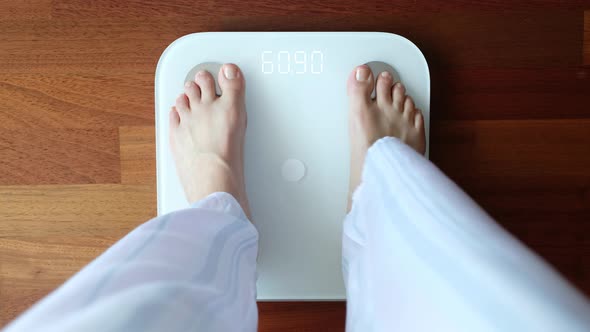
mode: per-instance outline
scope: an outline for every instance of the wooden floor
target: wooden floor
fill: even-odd
[[[407,36],[423,50],[432,71],[432,160],[510,231],[546,259],[586,294],[590,294],[590,7],[589,1],[538,0],[529,2],[504,0],[390,1],[290,1],[194,0],[168,1],[0,0],[0,327],[41,298],[130,230],[155,214],[154,116],[153,81],[157,60],[167,45],[184,34],[203,31],[308,30],[337,30],[388,31]],[[342,331],[346,309],[344,303],[265,303],[260,305],[260,331]]]

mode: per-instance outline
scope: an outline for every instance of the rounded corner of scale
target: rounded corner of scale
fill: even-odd
[[[407,44],[418,53],[422,60],[424,65],[429,72],[429,70],[428,63],[423,53],[419,47],[416,44],[406,37],[401,35],[389,32],[378,32],[381,34],[387,37],[387,38],[398,39]]]
[[[179,44],[192,37],[194,37],[197,35],[208,34],[211,32],[195,32],[193,33],[187,34],[180,37],[179,37],[170,43],[164,50],[160,56],[157,63],[156,68],[156,77],[158,76],[158,72],[161,70],[162,64],[165,59],[172,49],[176,48]]]

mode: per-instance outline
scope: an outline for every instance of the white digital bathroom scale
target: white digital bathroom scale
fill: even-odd
[[[156,70],[155,86],[157,153],[157,198],[159,215],[188,207],[169,148],[168,113],[176,98],[182,92],[185,80],[194,78],[194,67],[204,63],[212,64],[235,63],[240,67],[246,80],[246,105],[248,120],[245,147],[245,167],[246,185],[252,212],[252,219],[260,234],[257,294],[259,300],[336,300],[346,298],[341,269],[341,247],[342,225],[345,214],[349,176],[348,106],[345,83],[349,74],[358,64],[371,63],[371,68],[392,68],[396,81],[401,81],[424,114],[428,152],[430,89],[429,71],[424,56],[412,42],[396,34],[371,32],[213,32],[190,34],[176,40],[162,54]],[[212,75],[217,78],[217,70]]]

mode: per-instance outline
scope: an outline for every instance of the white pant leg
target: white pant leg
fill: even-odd
[[[256,331],[258,318],[255,287],[258,234],[254,226],[250,223],[236,200],[228,193],[214,193],[189,208],[152,219],[131,232],[61,286],[6,327],[5,332],[22,331],[30,332],[37,331],[189,331]]]
[[[590,312],[587,300],[574,289],[549,266],[498,225],[461,190],[431,163],[406,145],[394,138],[384,138],[375,143],[369,150],[364,167],[362,183],[354,194],[352,210],[345,219],[343,241],[343,269],[347,290],[347,331],[353,331],[575,331],[590,331]]]

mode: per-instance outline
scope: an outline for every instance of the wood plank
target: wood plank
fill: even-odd
[[[82,75],[70,74],[54,74],[30,73],[26,74],[0,74],[0,99],[2,103],[0,114],[3,120],[0,124],[0,128],[9,129],[34,128],[112,128],[122,125],[135,124],[152,124],[154,120],[153,81],[153,73],[147,74],[115,74],[111,75],[89,74]]]
[[[62,237],[66,236],[77,237],[81,236],[92,237],[121,237],[138,225],[150,219],[156,215],[156,208],[155,187],[147,185],[96,185],[0,186],[0,211],[2,211],[2,222],[0,222],[0,234],[4,237]]]
[[[215,26],[209,25],[209,18],[205,17],[188,19],[181,21],[157,17],[137,18],[122,21],[114,18],[63,19],[5,22],[0,21],[0,31],[2,31],[2,46],[0,50],[0,69],[3,74],[81,74],[100,77],[142,73],[149,75],[152,81],[157,62],[164,49],[176,39],[186,34],[199,31],[215,30]]]
[[[581,67],[541,68],[519,69],[500,68],[432,70],[432,116],[436,119],[491,119],[588,117],[590,112],[586,105],[590,103],[590,77],[587,69]],[[50,75],[10,74],[0,76],[0,96],[7,107],[0,108],[0,114],[4,120],[0,125],[4,128],[20,128],[24,126],[62,127],[84,128],[134,124],[153,124],[153,78],[152,74],[106,75]],[[28,112],[13,112],[24,107]],[[558,110],[555,105],[561,105]]]
[[[479,93],[488,92],[492,93],[501,92],[546,93],[572,93],[581,94],[587,92],[590,88],[590,82],[586,77],[588,73],[588,69],[582,66],[562,67],[546,66],[538,68],[506,68],[502,67],[486,68],[463,68],[441,69],[431,69],[431,80],[441,81],[439,85],[434,88],[438,89],[445,88],[444,93]],[[438,93],[433,90],[433,94]]]
[[[138,126],[132,127],[120,127],[119,130],[121,173],[121,184],[147,184],[155,186],[156,182],[156,163],[155,140],[155,129],[151,126],[144,127]]]
[[[416,44],[425,55],[430,67],[435,68],[460,67],[508,67],[577,66],[581,64],[580,59],[583,23],[579,11],[551,10],[553,11],[513,11],[497,13],[461,11],[446,13],[411,12],[398,15],[315,16],[311,15],[267,16],[253,18],[248,16],[223,16],[221,30],[228,31],[377,31],[392,32],[406,37]]]
[[[590,10],[586,10],[588,11],[584,11],[584,30],[583,53],[584,65],[590,65]]]
[[[467,120],[484,119],[488,120],[509,119],[547,119],[586,118],[590,117],[590,109],[586,106],[590,104],[590,71],[583,67],[547,67],[543,68],[485,68],[431,69],[431,116],[436,120]]]
[[[246,16],[196,17],[176,19],[170,18],[130,19],[123,22],[115,18],[103,19],[96,18],[40,21],[5,24],[0,23],[0,30],[5,30],[3,46],[0,50],[0,70],[5,73],[80,73],[107,74],[152,73],[163,50],[176,38],[192,32],[216,30],[238,31],[279,30],[303,30],[336,31],[340,30],[387,31],[404,35],[418,45],[425,54],[431,67],[528,67],[551,66],[577,66],[581,64],[583,22],[579,11],[554,10],[550,12],[544,11],[496,13],[463,12],[439,13],[409,13],[402,15],[366,15],[323,17],[290,15],[286,17],[278,16]],[[105,24],[113,28],[105,31]]]
[[[290,331],[320,331],[324,332],[335,331],[344,331],[345,325],[345,320],[346,306],[345,302],[258,302],[259,314],[259,332]]]
[[[418,12],[422,13],[437,12],[480,11],[488,12],[525,11],[544,9],[582,9],[587,8],[587,2],[583,0],[566,1],[554,0],[522,1],[515,2],[508,0],[481,0],[475,1],[453,0],[448,1],[412,0],[402,0],[392,3],[386,0],[375,0],[368,2],[361,2],[350,0],[330,0],[315,3],[303,0],[289,1],[289,2],[266,0],[257,1],[255,6],[250,2],[235,0],[199,1],[183,0],[160,2],[101,0],[95,1],[55,0],[52,15],[57,18],[117,17],[122,19],[126,18],[145,17],[172,17],[176,18],[191,17],[207,14],[213,17],[241,15],[245,13],[252,16],[263,15],[275,15],[279,16],[296,15],[310,15],[319,16],[356,13],[361,14],[371,14],[378,12],[385,14],[406,14],[410,12]]]
[[[448,174],[466,177],[493,177],[500,181],[504,178],[510,181],[516,177],[539,179],[550,178],[555,176],[572,181],[578,181],[589,176],[590,156],[587,152],[590,145],[590,119],[574,119],[573,120],[473,121],[450,121],[434,123],[431,131],[433,144],[431,151],[431,159]],[[499,186],[508,185],[507,181],[502,181]]]
[[[0,21],[6,22],[7,21],[39,19],[46,19],[51,17],[52,9],[52,0],[20,0],[18,1],[0,1]]]
[[[51,184],[111,183],[120,183],[120,167],[118,157],[118,137],[116,129],[68,129],[54,130],[44,127],[37,126],[32,128],[12,129],[0,129],[0,149],[2,153],[0,161],[0,185]],[[22,113],[11,111],[16,119]]]

